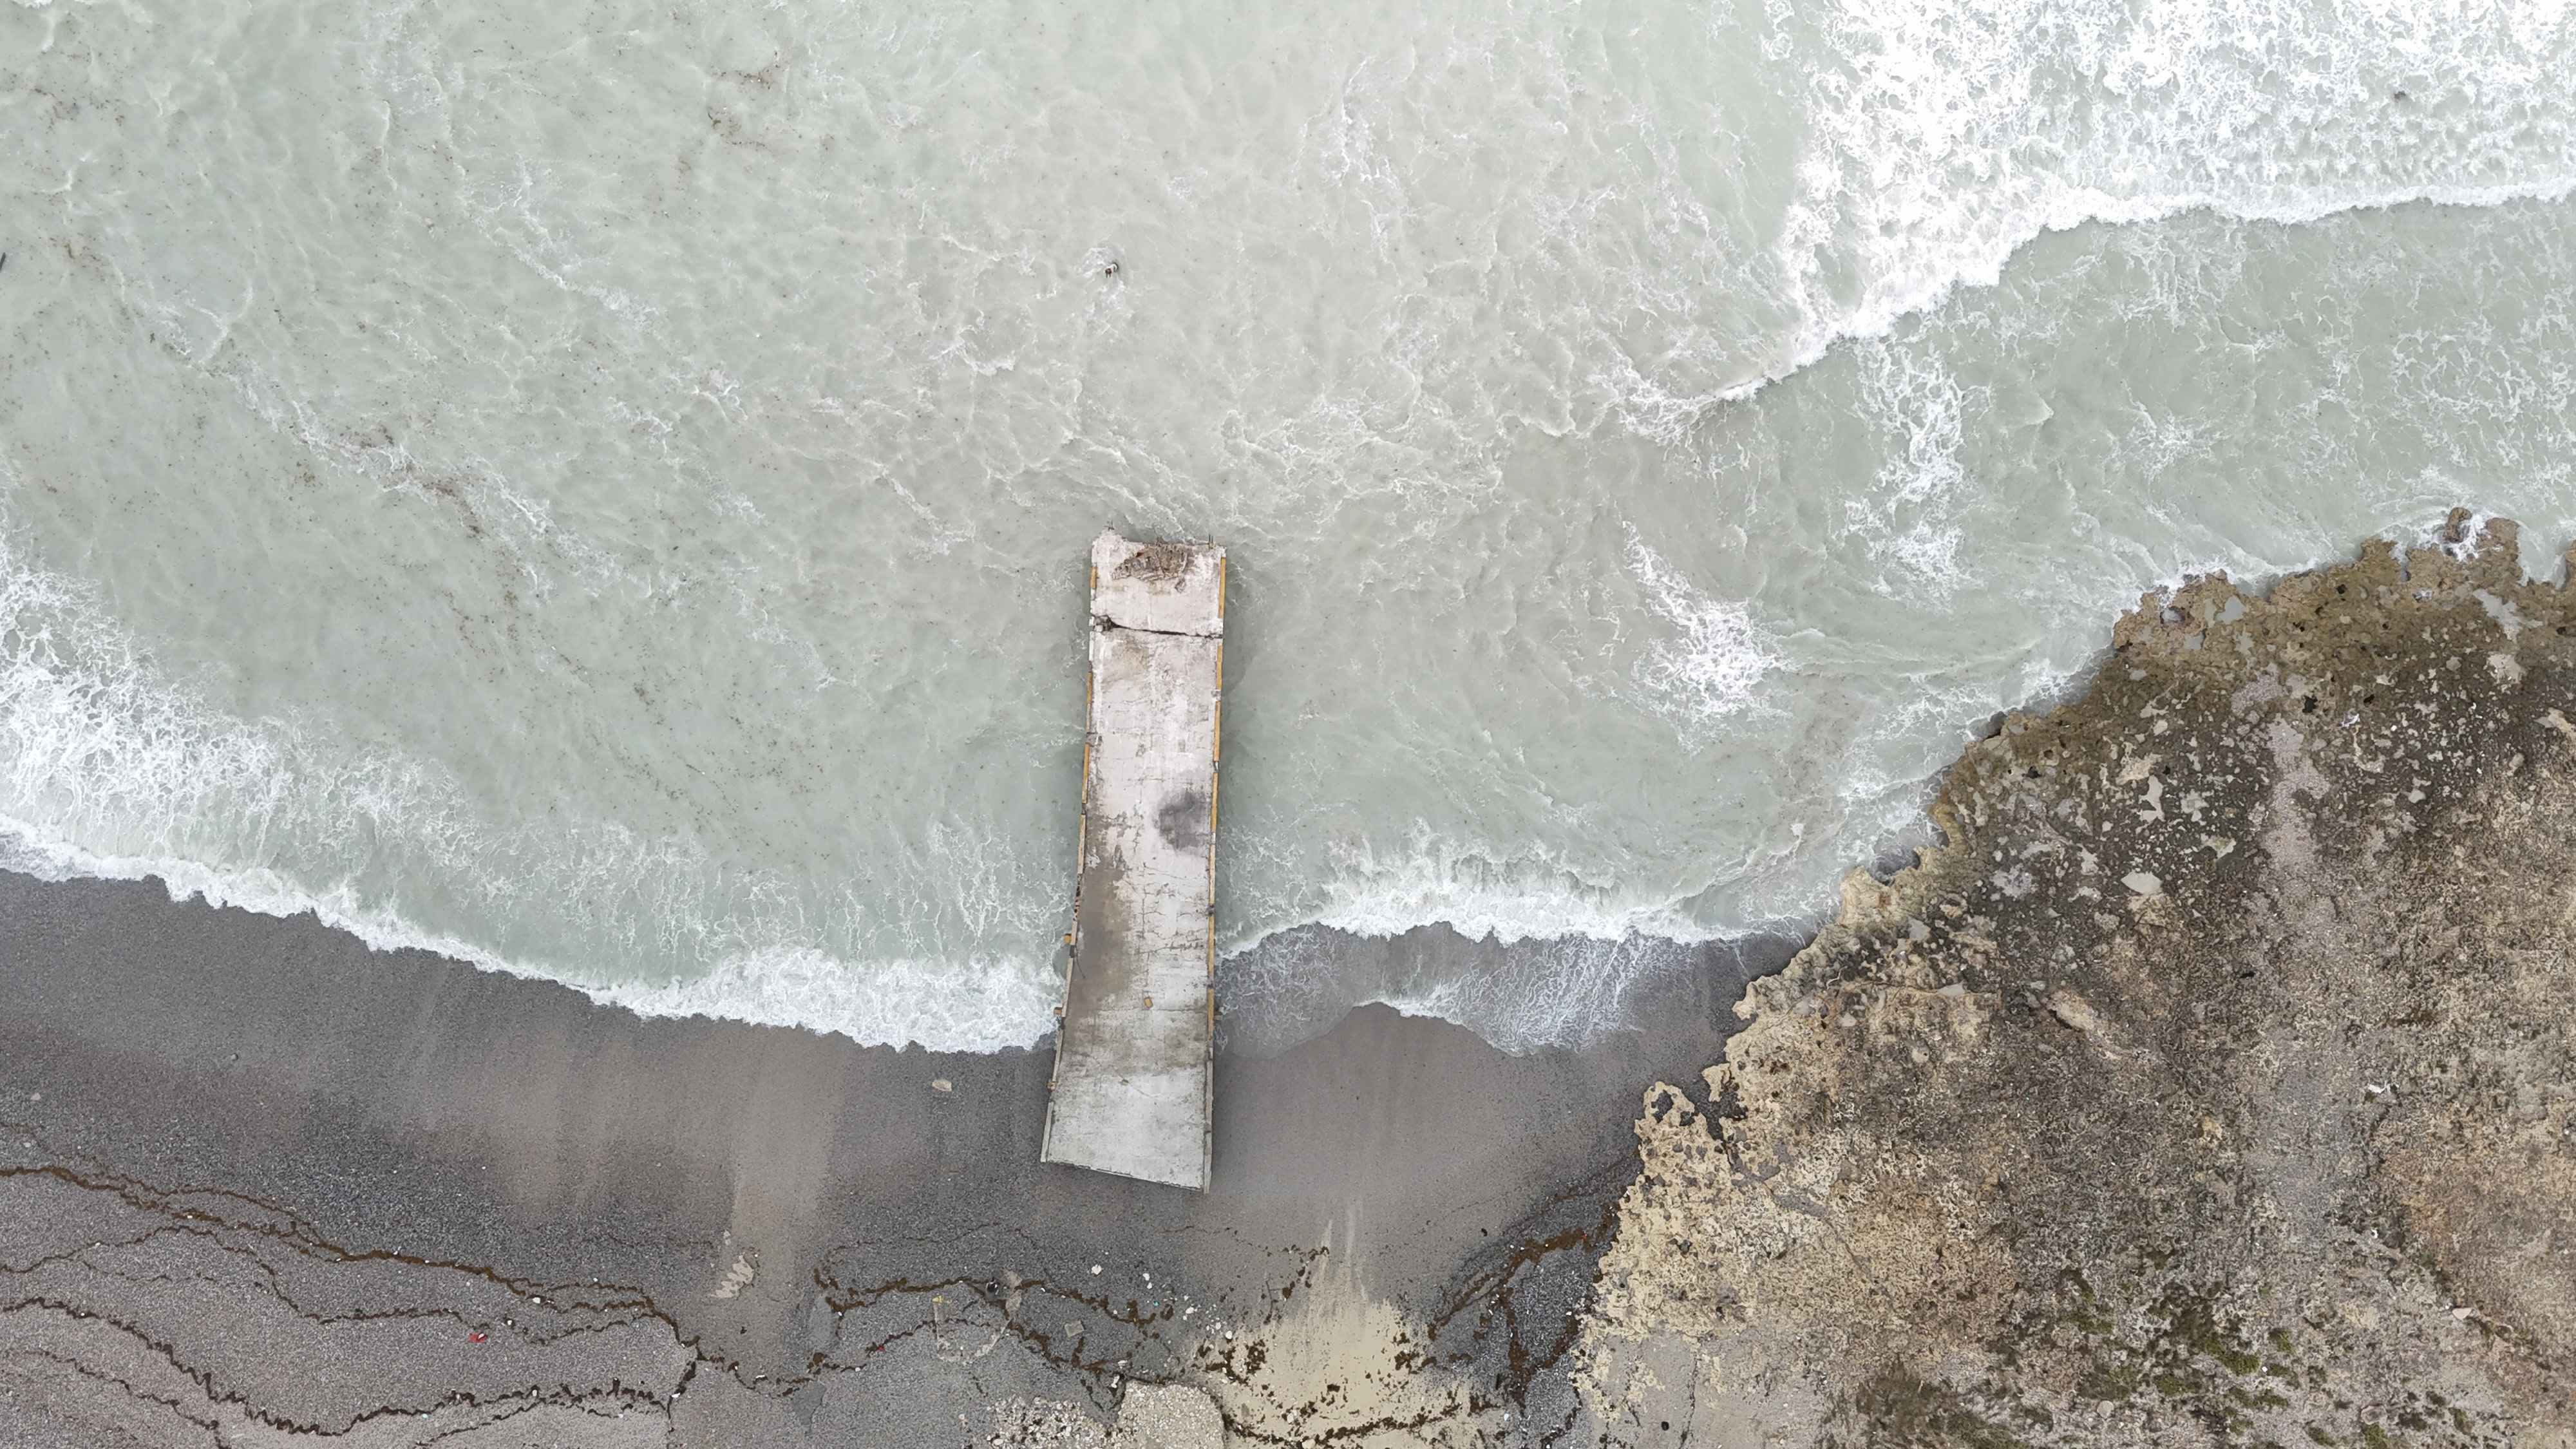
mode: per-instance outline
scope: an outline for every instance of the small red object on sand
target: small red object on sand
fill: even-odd
[[[471,1331],[468,1335],[468,1342],[479,1344],[486,1341],[487,1335],[481,1331]]]

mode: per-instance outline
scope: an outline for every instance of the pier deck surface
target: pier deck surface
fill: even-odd
[[[1074,938],[1042,1159],[1204,1190],[1210,1156],[1215,798],[1223,617],[1224,551],[1204,544],[1140,544],[1106,533],[1093,544],[1089,715]]]

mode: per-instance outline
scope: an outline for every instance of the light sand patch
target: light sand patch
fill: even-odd
[[[1159,1385],[1131,1384],[1122,1398],[1116,1430],[1109,1442],[1112,1449],[1224,1449],[1224,1423],[1214,1402],[1202,1390],[1184,1385]]]

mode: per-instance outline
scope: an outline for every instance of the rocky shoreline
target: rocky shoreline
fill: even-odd
[[[1944,839],[1890,879],[1853,876],[1834,924],[1737,1008],[1749,1023],[1695,1090],[1659,1086],[1638,1126],[1644,1171],[1625,1196],[1586,1319],[1583,1380],[1601,1443],[2562,1445],[2576,1442],[2576,707],[2576,592],[2523,578],[2514,525],[2460,512],[2437,550],[2371,544],[2355,562],[2298,576],[2255,598],[2214,577],[2141,602],[2087,695],[2043,716],[2014,716],[1950,770],[1933,811]]]

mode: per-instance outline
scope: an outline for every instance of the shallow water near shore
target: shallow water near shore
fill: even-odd
[[[1582,1040],[1698,943],[1814,913],[1841,872],[1916,830],[1925,781],[1989,713],[2058,689],[2137,592],[2199,569],[2283,573],[2476,498],[2551,540],[2576,530],[2575,32],[2564,14],[2290,8],[2256,29],[2193,7],[1674,8],[1631,30],[1581,8],[1129,10],[1059,21],[955,4],[880,23],[833,5],[593,7],[576,17],[384,3],[321,18],[228,0],[171,12],[25,2],[4,8],[0,339],[0,863],[50,874],[132,875],[576,985],[611,1000],[966,1050],[1042,1037],[1073,867],[1084,545],[1100,527],[1222,539],[1233,557],[1219,903],[1239,1031],[1284,1042],[1363,998],[1450,1018],[1513,1050]],[[1324,929],[1384,938],[1422,929],[1554,944],[1496,959],[1464,946],[1336,975],[1298,953]]]

